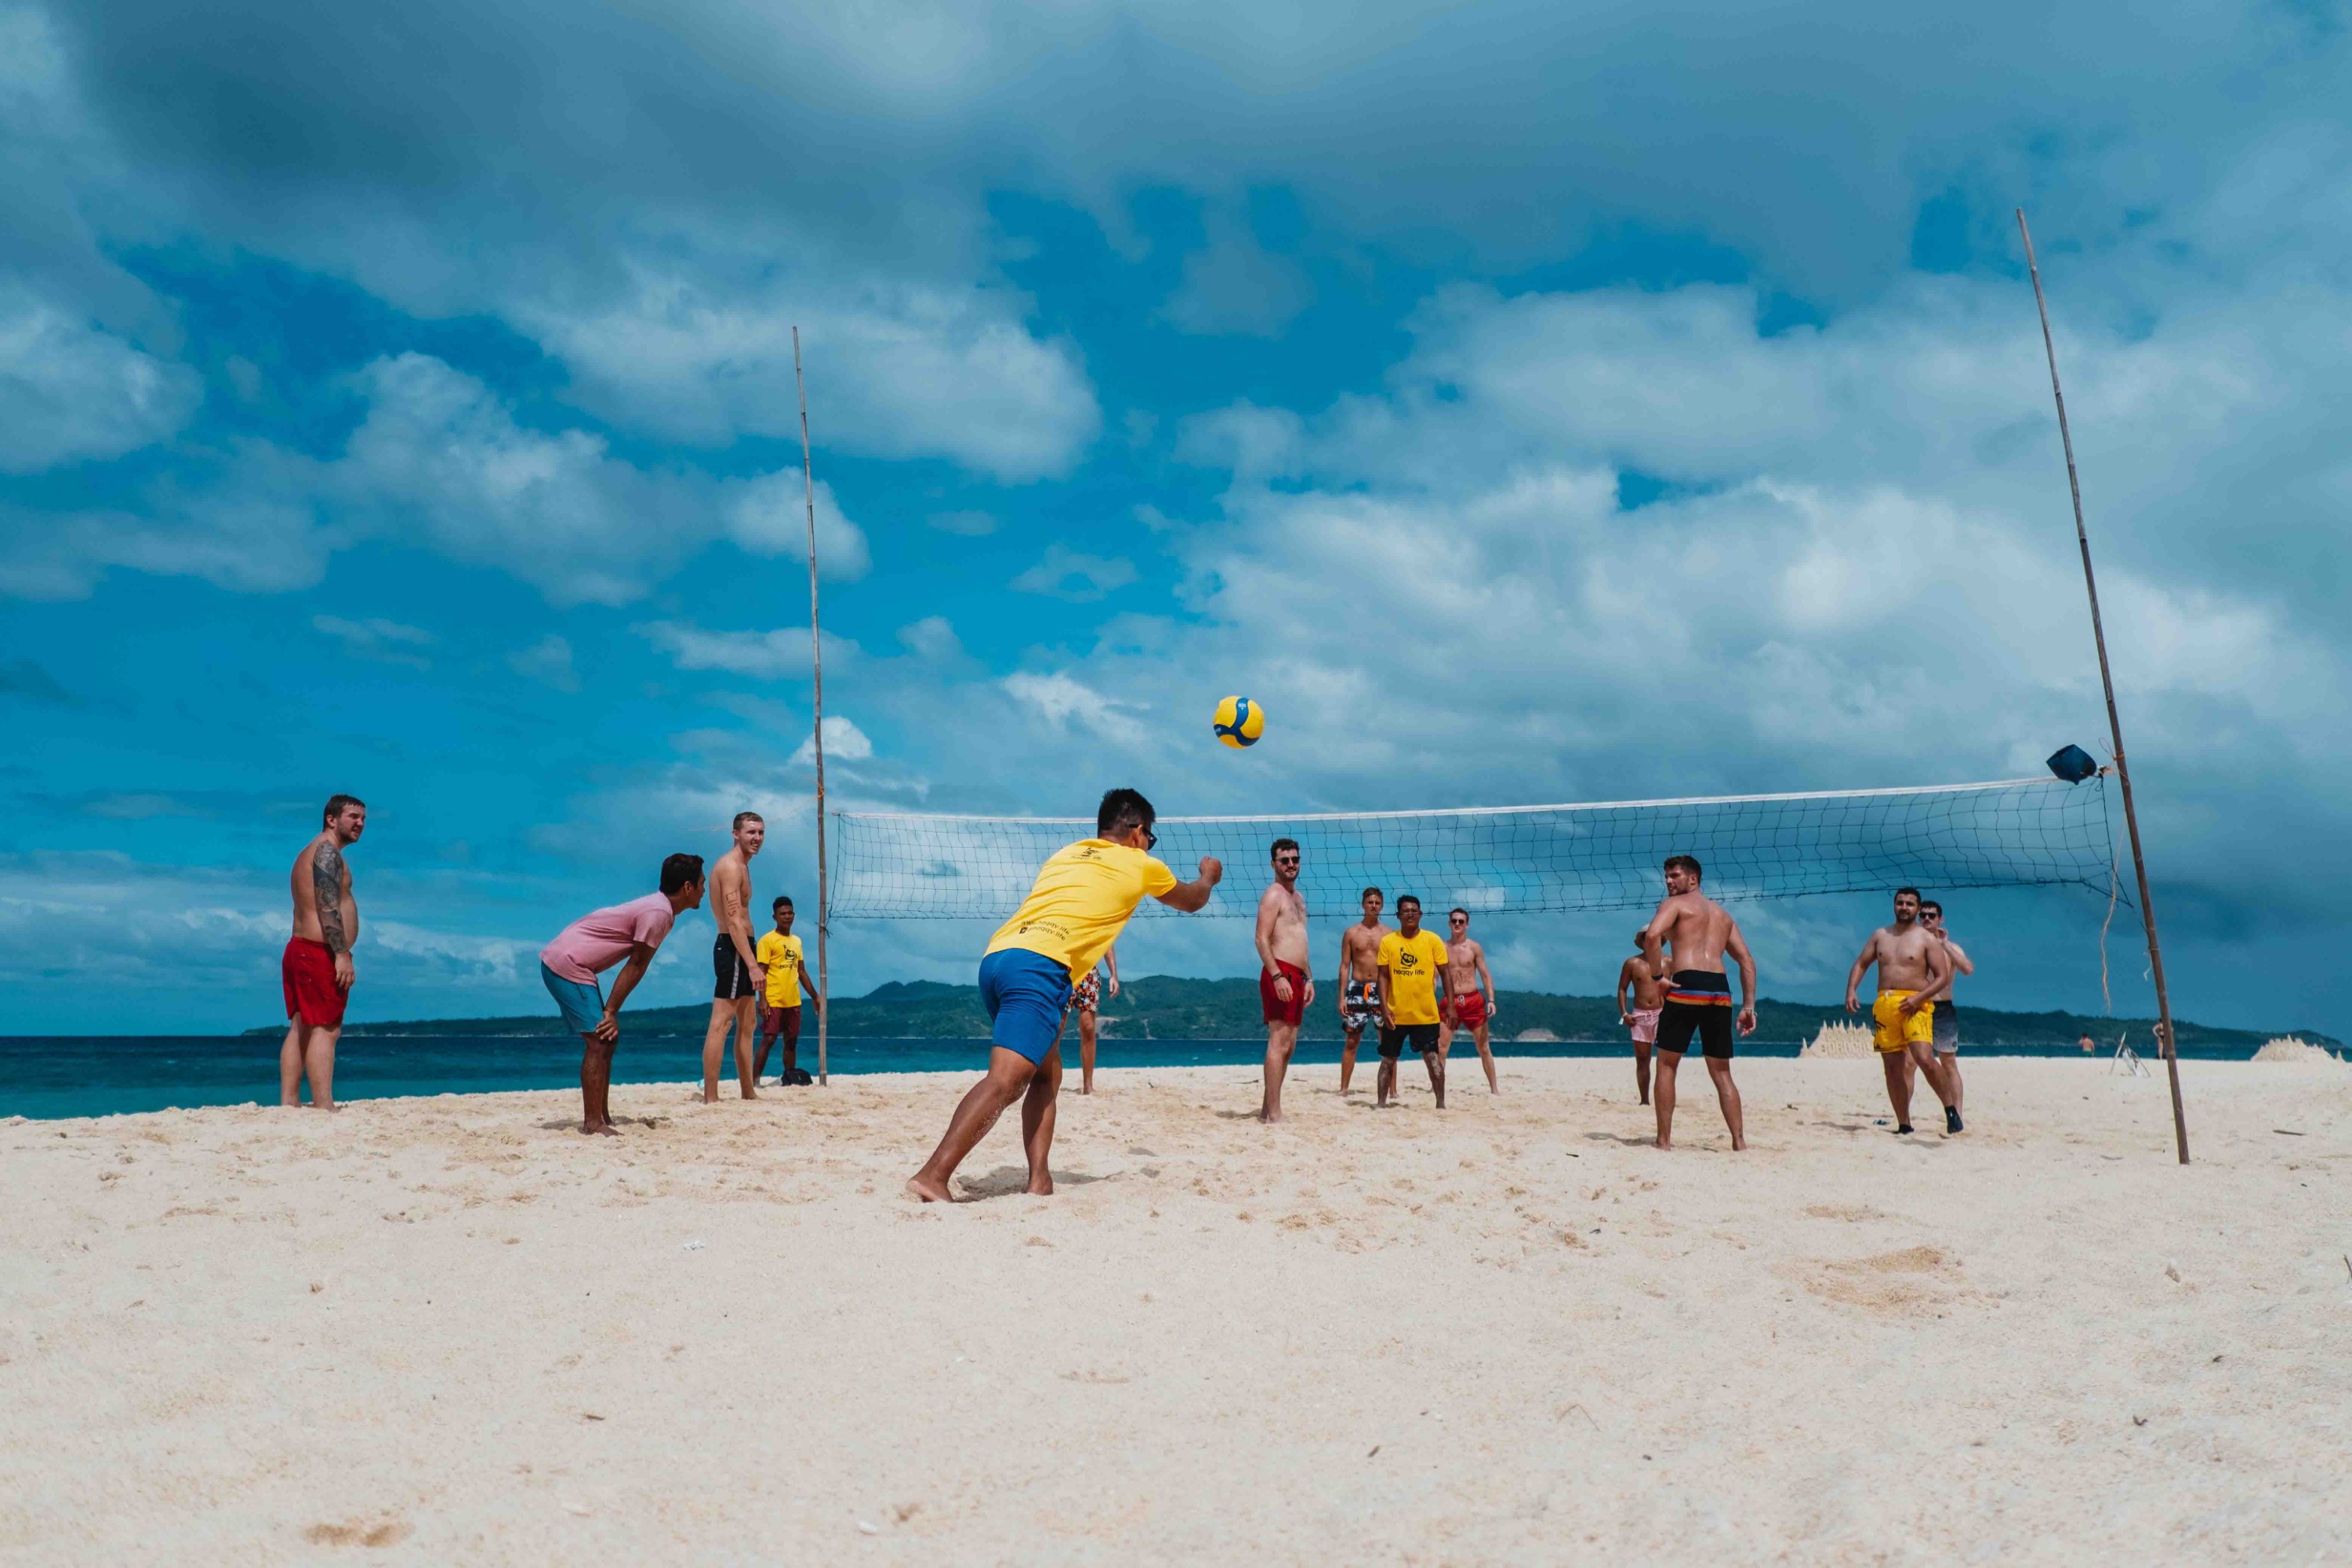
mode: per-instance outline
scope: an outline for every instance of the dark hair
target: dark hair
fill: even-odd
[[[772,902],[772,910],[791,908],[797,909],[790,896],[779,895]]]
[[[1417,896],[1408,893],[1400,895],[1396,902],[1400,911],[1406,903],[1411,903],[1418,910],[1422,908],[1422,902]]]
[[[322,825],[332,822],[346,807],[355,805],[365,809],[365,803],[357,796],[346,794],[335,794],[329,798],[323,809]]]
[[[1457,906],[1449,911],[1449,916],[1455,914],[1463,916],[1465,921],[1470,918],[1468,910]]]
[[[761,822],[764,827],[764,818],[756,812],[746,810],[735,814],[730,826],[730,831],[739,831],[746,820]]]
[[[1369,886],[1364,889],[1360,896],[1360,902],[1366,898],[1381,897],[1384,898],[1381,889],[1375,886]]]
[[[1685,854],[1678,854],[1668,857],[1664,863],[1664,869],[1669,872],[1678,868],[1687,869],[1694,879],[1703,880],[1703,871],[1699,862],[1694,858]]]
[[[701,883],[704,879],[704,864],[701,857],[689,854],[678,853],[668,856],[663,862],[659,880],[659,890],[666,895],[675,894],[688,885]]]
[[[1920,900],[1921,896],[1916,887],[1904,886],[1895,889],[1894,897],[1898,899],[1906,893],[1913,897],[1915,900]]]
[[[1139,827],[1149,829],[1156,820],[1156,812],[1150,802],[1135,789],[1121,787],[1107,791],[1101,799],[1097,816],[1097,837],[1116,839]]]
[[[1287,850],[1303,854],[1298,844],[1295,839],[1286,837],[1275,839],[1270,847],[1270,858],[1280,855],[1283,851]]]
[[[1920,909],[1922,912],[1931,909],[1940,915],[1943,911],[1943,907],[1939,901],[1923,899],[1920,902]]]
[[[1634,939],[1637,947],[1646,948],[1646,940],[1648,933],[1648,930],[1646,926],[1637,927]]]

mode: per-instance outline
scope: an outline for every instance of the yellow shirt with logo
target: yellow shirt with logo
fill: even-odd
[[[1382,937],[1376,962],[1393,976],[1389,1005],[1396,1026],[1438,1024],[1435,984],[1446,960],[1445,944],[1435,933],[1424,928],[1409,938],[1394,931]]]
[[[1142,851],[1094,837],[1065,847],[1047,859],[1018,911],[994,935],[985,952],[1019,949],[1036,952],[1066,964],[1074,984],[1091,970],[1115,942],[1141,898],[1163,895],[1178,885],[1178,879],[1166,865]]]
[[[795,1007],[801,1005],[801,972],[805,962],[801,938],[772,930],[760,938],[753,952],[756,961],[765,967],[765,1001],[770,1007]]]

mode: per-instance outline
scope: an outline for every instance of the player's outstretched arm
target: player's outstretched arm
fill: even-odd
[[[1725,952],[1738,963],[1741,983],[1742,1002],[1737,1026],[1741,1035],[1752,1034],[1757,1027],[1756,1003],[1758,980],[1756,964],[1736,921],[1731,923]]]
[[[1850,1014],[1859,1011],[1858,989],[1864,973],[1873,960],[1878,939],[1877,932],[1874,931],[1866,941],[1850,970],[1846,990],[1845,1007]]]
[[[1206,906],[1215,886],[1222,880],[1222,864],[1213,857],[1204,857],[1199,863],[1199,875],[1192,881],[1181,883],[1165,893],[1158,895],[1159,902],[1182,912],[1196,912]]]

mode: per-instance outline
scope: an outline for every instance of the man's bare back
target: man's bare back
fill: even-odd
[[[1735,926],[1731,916],[1719,905],[1694,889],[1671,895],[1663,900],[1649,932],[1656,946],[1647,952],[1656,967],[1665,972],[1694,971],[1726,974],[1725,952]],[[1671,961],[1662,955],[1670,949]]]

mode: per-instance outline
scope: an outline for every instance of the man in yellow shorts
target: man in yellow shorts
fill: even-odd
[[[1874,1045],[1880,1057],[1899,1135],[1913,1132],[1909,1113],[1911,1089],[1906,1060],[1926,1078],[1944,1106],[1948,1133],[1963,1131],[1955,1093],[1933,1049],[1934,1002],[1927,1001],[1948,983],[1951,963],[1943,946],[1917,921],[1921,897],[1915,888],[1898,888],[1894,898],[1895,922],[1873,931],[1850,970],[1845,1004],[1849,1014],[1859,1012],[1858,990],[1864,970],[1876,963],[1879,987],[1872,1010],[1874,1025]]]

